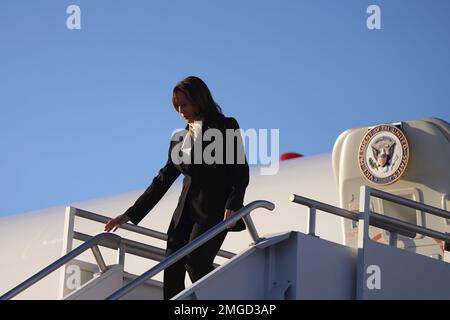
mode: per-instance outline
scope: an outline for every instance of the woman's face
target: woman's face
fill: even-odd
[[[177,110],[182,118],[188,123],[191,123],[198,119],[195,115],[195,108],[184,93],[182,92],[177,92],[175,93],[177,104],[178,102]]]

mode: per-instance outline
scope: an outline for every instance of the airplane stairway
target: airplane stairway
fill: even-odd
[[[169,257],[164,259],[140,276],[131,275],[123,271],[123,256],[125,251],[153,258],[161,252],[151,247],[144,247],[128,241],[125,247],[123,239],[114,234],[103,233],[91,238],[40,272],[0,298],[9,299],[88,249],[92,250],[101,271],[77,289],[64,296],[65,299],[162,299],[162,283],[151,278],[207,241],[242,217],[254,241],[250,247],[236,255],[228,254],[229,260],[173,298],[177,300],[216,299],[250,300],[259,299],[292,299],[296,300],[311,299],[450,299],[450,268],[447,262],[401,249],[397,245],[399,235],[421,234],[449,243],[450,239],[448,234],[369,211],[370,197],[377,197],[448,219],[450,212],[370,188],[363,185],[360,194],[360,209],[359,214],[297,195],[291,195],[291,201],[309,207],[308,234],[293,231],[260,237],[249,215],[256,208],[274,209],[274,204],[261,200],[252,202]],[[358,222],[358,247],[354,248],[322,239],[315,234],[316,210]],[[118,249],[117,264],[107,267],[98,251],[99,245]],[[389,244],[379,243],[369,238],[369,225],[389,231]],[[139,228],[131,225],[126,228]]]
[[[438,259],[402,249],[397,246],[399,235],[415,237],[416,233],[448,243],[450,238],[447,234],[373,212],[369,211],[370,197],[376,197],[447,219],[450,217],[449,212],[362,185],[360,192],[360,210],[359,214],[296,195],[290,196],[292,201],[309,207],[309,217],[308,234],[292,232],[267,237],[212,272],[179,294],[174,299],[327,299],[450,299],[450,267],[448,263]],[[316,209],[356,221],[358,225],[358,247],[354,248],[321,239],[315,233]],[[369,225],[389,231],[389,244],[379,243],[369,237]]]

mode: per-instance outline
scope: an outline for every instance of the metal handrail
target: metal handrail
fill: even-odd
[[[167,234],[158,231],[143,227],[134,225],[130,223],[126,223],[122,225],[121,224],[120,228],[126,230],[139,234],[165,241],[167,241]],[[111,218],[81,209],[77,208],[73,208],[75,209],[75,216],[101,223],[105,223],[105,224],[111,220]],[[231,252],[223,250],[219,250],[218,256],[229,259],[235,256],[235,254]]]
[[[354,212],[308,198],[294,194],[290,196],[290,201],[310,207],[310,213],[309,234],[315,235],[315,210],[319,210],[330,213],[351,220],[355,221],[359,221],[358,215]],[[401,232],[402,230],[398,227],[402,221],[394,218],[387,217],[392,220],[388,221],[384,220],[385,216],[372,212],[373,218],[371,224],[373,226],[391,231]],[[418,232],[415,228],[412,232]],[[392,225],[389,225],[389,221],[393,223]]]
[[[158,247],[145,244],[125,238],[122,238],[122,243],[126,248],[126,253],[148,259],[159,261],[164,257],[164,250]],[[74,239],[82,241],[88,241],[93,236],[75,231],[74,234]],[[101,246],[112,249],[116,249],[113,245],[109,244],[104,244]]]
[[[252,202],[235,212],[232,216],[216,225],[206,232],[181,248],[171,255],[129,283],[106,298],[108,300],[115,300],[120,298],[141,284],[161,271],[165,269],[184,257],[209,240],[225,230],[240,219],[243,218],[247,226],[249,232],[255,242],[256,243],[262,240],[258,235],[249,214],[252,211],[257,208],[264,208],[272,211],[275,207],[275,205],[268,201],[258,200]]]
[[[369,225],[387,230],[393,233],[412,234],[417,233],[438,239],[446,242],[450,242],[450,235],[391,217],[370,211],[367,212],[369,219]],[[308,233],[315,236],[315,229],[316,209],[358,222],[361,217],[361,213],[357,214],[354,212],[327,204],[298,195],[292,194],[290,200],[296,203],[310,207],[309,218],[309,228]],[[380,190],[365,186],[361,189],[366,193],[367,197],[373,196],[390,201],[445,218],[450,218],[450,213],[444,210],[387,193]]]
[[[143,227],[134,225],[129,223],[127,223],[120,226],[120,228],[126,230],[134,232],[143,235],[149,236],[158,239],[163,240],[167,240],[167,235],[161,232]],[[105,223],[110,222],[111,218],[78,208],[75,208],[76,212],[75,213],[76,216],[101,223]]]
[[[323,211],[346,218],[351,220],[358,221],[358,217],[354,212],[334,206],[308,198],[294,194],[292,194],[289,199],[293,202],[300,204]]]
[[[165,250],[158,247],[145,244],[132,240],[126,238],[122,238],[122,245],[124,245],[126,249],[126,253],[130,254],[144,258],[154,260],[160,262],[165,258]],[[90,235],[74,231],[74,238],[81,241],[85,241],[89,240],[92,236]],[[113,249],[117,249],[112,245],[106,244],[102,244],[102,246],[108,248]],[[214,264],[215,266],[219,266],[218,264]]]
[[[450,242],[450,236],[444,233],[413,224],[405,221],[383,215],[377,213],[371,212],[370,215],[370,219],[373,220],[384,223],[384,225],[389,224],[385,229],[393,233],[413,233],[413,234],[417,233],[440,240],[447,242]],[[376,225],[371,223],[373,225],[379,227],[380,224]]]
[[[393,246],[397,246],[398,234],[401,233],[416,230],[420,234],[432,237],[436,239],[448,242],[450,238],[448,234],[433,230],[407,222],[371,212],[369,206],[371,196],[375,197],[399,204],[404,206],[423,211],[432,215],[438,216],[446,219],[450,218],[450,213],[444,210],[398,196],[367,186],[361,186],[360,191],[360,208],[362,219],[368,221],[367,225],[370,225],[370,219],[375,218],[379,220],[389,221],[389,225],[396,225],[397,229],[402,229],[392,231],[389,238],[389,244]],[[411,237],[415,237],[414,232],[413,235],[406,235]],[[368,233],[368,230],[365,230],[364,234]],[[386,220],[386,218],[390,218],[390,220]]]
[[[120,246],[122,239],[120,236],[114,234],[106,233],[102,233],[93,237],[87,241],[52,263],[40,271],[23,282],[0,297],[0,300],[7,300],[12,298],[23,291],[42,279],[65,264],[84,252],[89,249],[96,247],[103,243],[111,245],[111,243],[116,244],[116,248],[120,249]]]
[[[402,205],[418,210],[426,212],[443,218],[450,219],[450,214],[448,211],[418,202],[398,196],[376,189],[368,187],[366,189],[370,196],[371,196],[386,200]]]

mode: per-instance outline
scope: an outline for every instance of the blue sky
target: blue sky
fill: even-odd
[[[331,151],[336,137],[347,128],[428,117],[450,120],[450,42],[450,1],[400,0],[395,1],[329,0],[213,1],[209,0],[93,1],[44,1],[2,0],[0,9],[0,215],[23,212],[145,188],[166,160],[169,136],[174,129],[185,126],[170,104],[171,91],[176,82],[189,75],[199,76],[206,82],[226,115],[237,117],[242,128],[280,128],[280,153],[291,151],[312,155]],[[381,30],[368,30],[366,9],[371,3],[381,7]],[[67,30],[67,8],[71,3],[81,7],[81,30]]]

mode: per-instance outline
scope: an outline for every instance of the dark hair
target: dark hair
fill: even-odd
[[[183,92],[193,105],[195,110],[196,115],[201,117],[207,121],[213,123],[223,120],[224,116],[220,106],[214,101],[209,89],[205,83],[200,78],[193,76],[189,76],[176,84],[173,90],[172,97],[172,103],[176,111],[178,112],[178,104],[176,100],[176,92]]]

